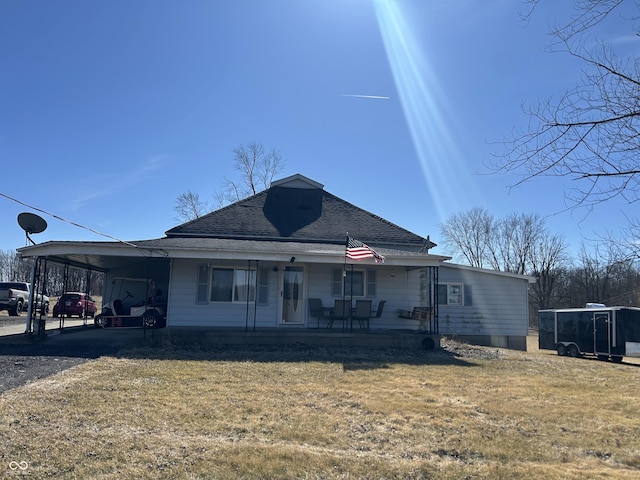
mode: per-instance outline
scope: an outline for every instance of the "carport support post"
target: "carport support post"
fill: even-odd
[[[38,257],[36,263],[36,281],[39,284],[31,284],[31,294],[32,302],[35,302],[36,309],[38,312],[38,335],[43,337],[46,336],[46,314],[44,311],[44,298],[46,291],[47,258],[48,257]],[[38,310],[37,305],[38,291],[40,291],[41,297],[41,308]],[[44,266],[42,265],[44,259]]]
[[[32,324],[33,298],[33,292],[31,292],[30,299],[28,303],[28,309],[25,328],[25,334],[31,334]],[[33,291],[33,286],[35,282],[35,269],[36,261],[34,260],[31,266],[31,270],[30,281],[31,288]]]
[[[87,269],[86,272],[85,293],[88,297],[90,294],[90,286],[92,271],[91,269]],[[83,320],[83,325],[87,327],[87,313],[85,308]],[[86,306],[86,301],[85,304]]]

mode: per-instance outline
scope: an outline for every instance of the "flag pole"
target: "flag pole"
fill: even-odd
[[[349,313],[351,316],[352,310],[351,312],[353,297],[353,286],[354,270],[354,266],[352,262],[351,267],[350,288],[350,300]],[[353,325],[352,319],[350,319],[350,331],[352,331],[352,323]]]
[[[343,274],[342,289],[342,298],[343,312],[341,312],[341,316],[344,318],[345,313],[344,310],[344,306],[346,299],[346,287],[345,283],[347,262],[347,252],[349,244],[349,235],[347,231],[347,235],[345,247],[344,264],[343,271],[342,276]],[[343,318],[343,334],[345,330],[345,321]],[[349,311],[350,314],[350,308]]]

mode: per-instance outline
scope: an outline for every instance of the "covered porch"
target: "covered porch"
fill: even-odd
[[[268,337],[271,329],[291,338],[303,330],[318,330],[316,338],[336,338],[341,334],[371,334],[378,340],[381,332],[404,331],[438,335],[438,266],[446,257],[381,247],[387,261],[383,265],[370,261],[346,262],[344,245],[294,242],[188,238],[165,238],[124,244],[109,242],[49,242],[20,249],[21,256],[34,258],[44,272],[49,262],[102,271],[105,275],[104,304],[114,295],[113,278],[135,277],[153,280],[155,287],[167,295],[166,325],[168,331],[186,328],[229,329]],[[320,299],[323,313],[330,319],[331,328],[316,316],[309,303],[311,299]],[[335,306],[338,301],[347,303],[346,314],[337,318]],[[219,278],[227,274],[228,294],[221,292]],[[363,318],[357,307],[361,303],[369,304],[368,312]],[[417,308],[429,315],[415,316],[403,313]]]

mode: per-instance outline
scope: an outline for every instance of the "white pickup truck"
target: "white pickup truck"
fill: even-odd
[[[31,293],[31,284],[24,282],[0,282],[0,311],[7,310],[11,316],[18,316],[27,307]],[[39,309],[45,316],[49,311],[49,298],[45,295],[38,294],[36,303],[34,308]]]

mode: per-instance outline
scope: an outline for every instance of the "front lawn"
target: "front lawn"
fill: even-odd
[[[640,370],[637,365],[558,357],[550,352],[525,353],[487,348],[460,349],[464,356],[455,355],[455,348],[438,353],[293,347],[263,348],[212,347],[208,349],[129,350],[116,357],[102,357],[0,395],[0,477],[27,473],[32,478],[93,479],[207,479],[211,478],[390,479],[420,478],[447,479],[573,479],[612,478],[633,479],[640,478],[640,417],[638,413]]]

